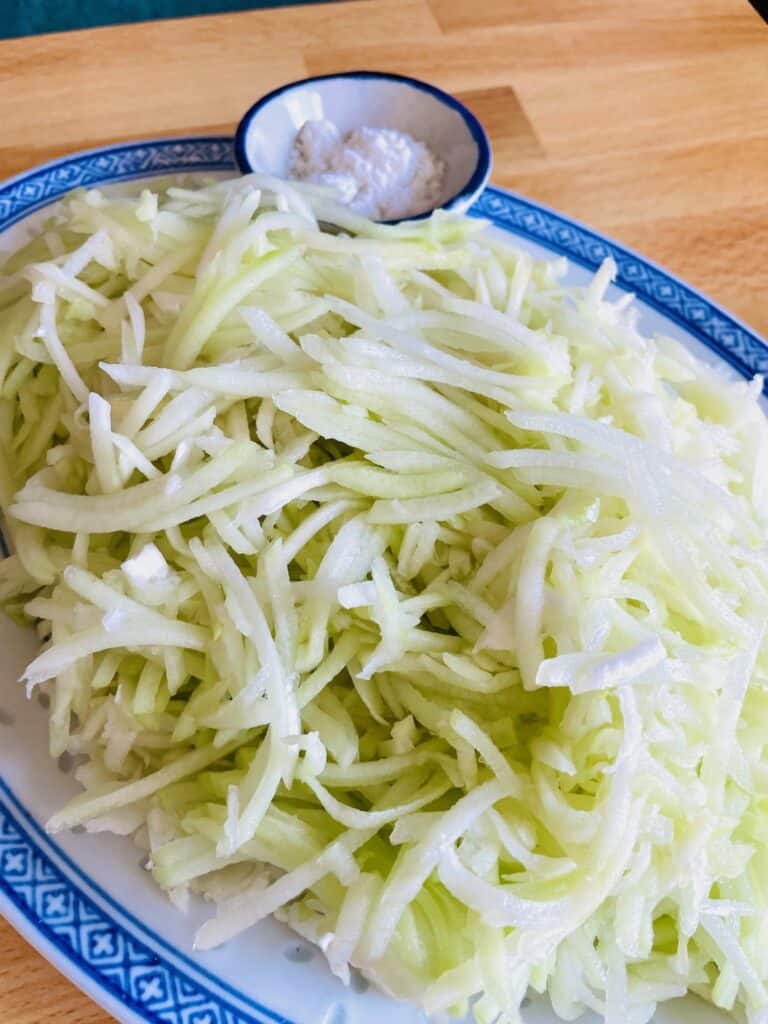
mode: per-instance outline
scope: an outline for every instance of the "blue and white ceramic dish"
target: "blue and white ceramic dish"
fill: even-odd
[[[343,133],[364,126],[395,129],[427,144],[433,152],[445,162],[446,174],[438,206],[463,213],[478,196],[488,181],[491,167],[490,145],[482,125],[466,106],[449,94],[427,83],[401,75],[364,71],[355,71],[309,78],[285,85],[265,95],[252,106],[239,123],[235,138],[235,157],[242,172],[258,171],[283,178],[287,177],[296,133],[307,120],[328,119]],[[429,216],[430,210],[413,219]]]
[[[68,757],[52,763],[47,754],[47,711],[36,700],[28,702],[16,680],[37,646],[33,635],[0,618],[0,860],[0,910],[48,959],[124,1024],[424,1024],[422,1014],[371,990],[359,979],[347,990],[328,972],[320,956],[280,925],[269,920],[225,948],[204,955],[192,952],[191,937],[206,911],[193,906],[186,916],[171,907],[141,866],[144,858],[129,839],[81,833],[47,837],[42,824],[76,789]],[[605,238],[523,198],[489,186],[470,212],[488,219],[496,230],[539,254],[564,255],[570,259],[572,280],[581,281],[609,254],[619,265],[617,288],[637,293],[644,329],[672,334],[710,360],[728,363],[732,372],[747,376],[768,370],[768,349],[754,333],[704,297],[664,271]],[[171,174],[200,178],[235,171],[230,137],[162,140],[111,147],[65,158],[23,174],[0,187],[0,249],[17,248],[30,229],[48,215],[51,203],[73,187],[120,183]],[[697,1001],[687,1000],[667,1006],[656,1018],[668,1024],[709,1024],[726,1019]],[[555,1024],[545,1005],[533,1004],[525,1011],[530,1024]]]

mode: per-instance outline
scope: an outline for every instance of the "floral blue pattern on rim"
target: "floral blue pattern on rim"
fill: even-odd
[[[26,821],[22,806],[0,779],[0,901],[81,975],[140,1020],[156,1024],[289,1024],[284,1018],[244,996],[238,1000],[251,1008],[240,1010],[204,983],[205,971],[188,972],[161,954],[163,942],[137,921],[127,926],[89,896],[75,869],[62,854],[54,862],[44,845],[57,849],[51,841],[38,839],[39,826]],[[768,371],[768,350],[758,336],[707,299],[661,269],[602,236],[532,202],[489,186],[470,211],[593,270],[609,254],[616,260],[619,270],[618,283],[689,332],[746,376]],[[144,177],[198,171],[235,171],[231,137],[225,136],[139,142],[94,150],[58,160],[20,175],[0,186],[0,232],[74,188]]]

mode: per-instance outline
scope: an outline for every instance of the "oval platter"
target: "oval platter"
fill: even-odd
[[[103,834],[72,833],[49,837],[42,824],[77,790],[70,757],[48,758],[45,695],[29,701],[17,679],[36,650],[35,635],[0,618],[0,647],[4,656],[0,676],[0,911],[46,958],[123,1024],[419,1024],[427,1019],[419,1012],[373,991],[359,975],[347,989],[326,969],[322,956],[277,922],[268,921],[221,950],[199,955],[192,950],[192,933],[207,914],[201,905],[184,914],[172,908],[142,866],[145,858],[129,839]],[[582,283],[608,255],[618,263],[617,290],[636,293],[643,330],[675,336],[710,361],[727,363],[731,372],[748,377],[768,370],[768,347],[747,327],[671,274],[598,234],[528,199],[488,186],[470,212],[536,255],[568,257],[570,281]],[[231,137],[170,138],[112,146],[65,157],[24,173],[0,186],[0,252],[16,249],[50,212],[51,205],[72,188],[111,185],[171,175],[199,180],[236,172]],[[710,1024],[727,1019],[696,1000],[682,1000],[660,1010],[655,1020],[669,1024]],[[546,1003],[533,1001],[524,1012],[530,1024],[556,1024]]]

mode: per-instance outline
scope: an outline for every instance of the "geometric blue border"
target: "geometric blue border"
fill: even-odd
[[[38,827],[0,778],[0,900],[23,925],[29,937],[58,954],[59,965],[103,991],[118,1012],[122,1005],[134,1019],[159,1024],[289,1024],[283,1017],[229,988],[233,997],[252,1008],[245,1013],[198,980],[208,975],[220,990],[228,987],[187,959],[191,975],[158,953],[165,943],[134,918],[129,929],[93,900],[76,878],[83,875],[50,841],[35,837]],[[756,334],[725,311],[665,271],[623,247],[543,206],[491,186],[486,188],[470,211],[593,270],[609,255],[617,262],[619,285],[636,293],[638,297],[690,333],[748,378],[758,372],[768,373],[768,349]],[[76,187],[189,171],[235,171],[232,138],[227,136],[155,140],[105,147],[57,160],[20,175],[0,186],[0,232]],[[56,850],[64,870],[49,857],[44,845]],[[102,901],[117,906],[106,894],[100,893]]]
[[[144,1019],[169,1024],[291,1024],[287,1018],[230,989],[238,1000],[251,1006],[254,1013],[243,1013],[159,955],[158,947],[171,948],[120,906],[94,882],[87,883],[100,900],[112,905],[133,926],[128,932],[75,881],[74,875],[84,880],[83,872],[57,847],[57,859],[64,865],[65,873],[50,857],[42,844],[53,845],[7,785],[0,778],[0,891],[26,918],[34,920],[37,931],[84,975]],[[183,954],[173,951],[180,960],[186,960],[195,972],[202,975],[210,973],[189,961]],[[152,941],[152,948],[142,940],[142,932]],[[214,979],[223,990],[230,987]]]
[[[469,212],[471,216],[487,218],[498,226],[512,231],[565,256],[570,260],[594,271],[606,257],[612,256],[618,268],[616,284],[625,290],[633,292],[646,304],[676,323],[730,364],[744,376],[750,378],[757,373],[768,373],[768,348],[755,332],[716,304],[656,264],[592,230],[540,204],[491,186],[482,193]]]
[[[208,170],[215,171],[235,170],[231,136],[214,136],[189,139],[165,139],[102,147],[52,161],[8,180],[0,188],[0,231],[70,191],[76,188],[146,176]]]
[[[146,1021],[161,1024],[260,1024],[286,1020],[278,1016],[243,1014],[164,961],[136,935],[122,929],[60,871],[13,815],[5,803],[0,801],[0,891],[24,916],[33,917],[42,936],[97,985]]]

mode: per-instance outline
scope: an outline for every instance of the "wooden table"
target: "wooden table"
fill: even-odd
[[[360,68],[398,71],[425,78],[461,96],[485,123],[494,147],[493,180],[551,205],[642,251],[699,287],[768,337],[768,28],[745,0],[647,0],[631,5],[604,0],[365,0],[328,6],[291,8],[103,29],[0,42],[0,178],[72,150],[138,137],[228,131],[253,99],[274,86],[305,75]],[[5,925],[0,923],[0,1020],[5,1024],[103,1024],[110,1019],[50,967]]]

